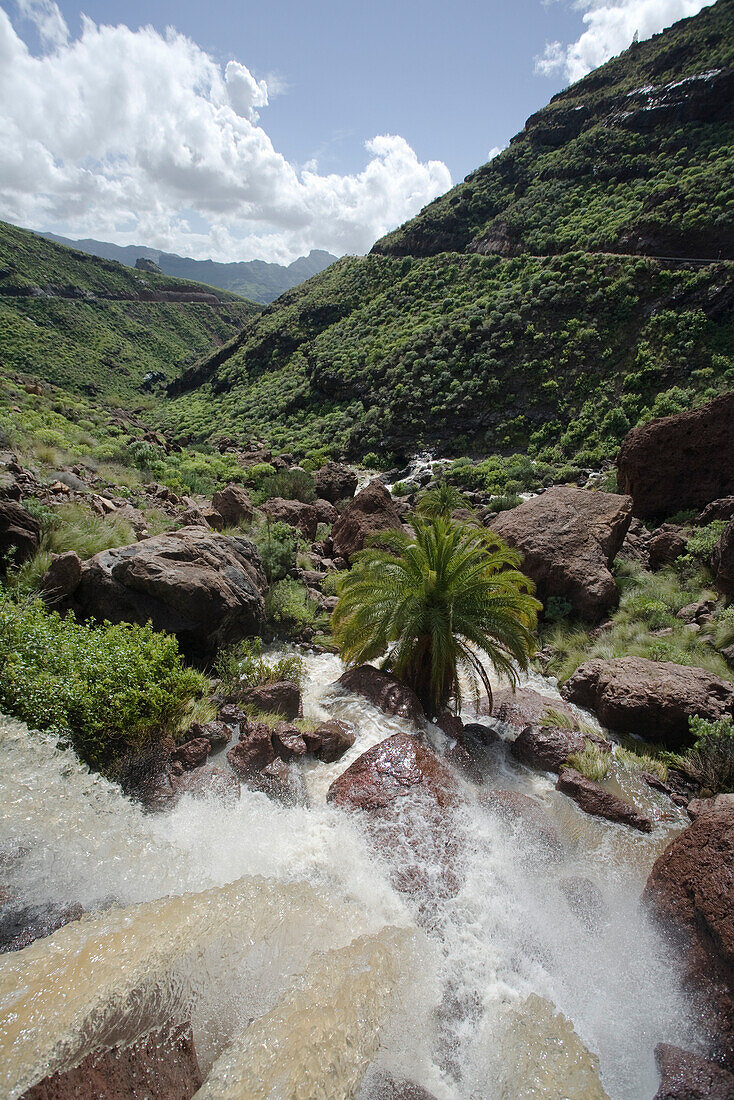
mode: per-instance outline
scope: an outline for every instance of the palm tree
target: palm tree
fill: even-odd
[[[417,507],[419,512],[423,515],[431,517],[441,516],[445,518],[450,518],[453,512],[458,509],[466,509],[471,510],[468,500],[460,490],[444,481],[440,481],[432,488],[427,490],[420,496]]]
[[[414,535],[399,531],[382,531],[374,537],[380,542],[356,555],[355,564],[338,586],[338,602],[332,617],[332,628],[343,659],[352,665],[384,657],[382,665],[415,690],[430,718],[438,714],[452,701],[458,711],[462,702],[460,675],[465,674],[477,699],[481,685],[491,699],[491,684],[481,656],[498,672],[517,684],[519,669],[525,670],[534,647],[534,630],[541,605],[533,596],[533,583],[519,571],[520,557],[490,532],[459,524],[443,516],[427,518],[416,514],[413,518]]]

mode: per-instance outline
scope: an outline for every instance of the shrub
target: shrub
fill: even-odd
[[[547,600],[544,606],[544,617],[547,622],[557,622],[568,618],[572,611],[572,605],[570,601],[563,597],[557,596],[551,596]]]
[[[727,525],[726,521],[716,520],[709,524],[696,530],[687,540],[685,553],[679,560],[683,563],[695,563],[709,565],[713,551]]]
[[[287,577],[271,586],[265,601],[265,610],[268,621],[281,633],[297,632],[308,626],[313,626],[317,623],[319,616],[317,605],[309,598],[305,586],[293,578]]]
[[[492,511],[499,512],[513,509],[522,503],[522,499],[519,495],[511,493],[506,493],[491,497],[486,507]]]
[[[297,532],[289,525],[279,521],[274,522],[267,521],[252,533],[252,538],[261,557],[265,573],[269,584],[282,580],[289,572],[295,568],[298,539]]]
[[[13,602],[6,594],[0,601],[0,709],[20,719],[33,728],[48,731],[72,745],[82,760],[97,769],[107,769],[121,756],[175,731],[194,698],[202,694],[209,684],[205,677],[183,665],[175,637],[154,632],[149,624],[144,627],[128,624],[93,626],[77,622],[74,616],[47,612],[40,601]]]
[[[297,468],[290,470],[281,470],[262,480],[254,493],[255,502],[259,504],[276,496],[288,500],[297,500],[307,503],[312,503],[316,498],[315,482],[312,476],[304,470]]]
[[[305,663],[302,658],[294,654],[284,656],[275,660],[269,660],[262,656],[262,643],[260,638],[244,639],[219,651],[213,669],[227,691],[232,692],[239,688],[247,688],[287,680],[302,686],[306,672]]]
[[[689,721],[689,728],[695,739],[694,745],[683,754],[668,754],[666,758],[669,765],[680,771],[701,790],[709,791],[713,794],[734,792],[734,721],[728,716],[717,721],[709,720],[694,715]]]
[[[571,754],[566,762],[587,778],[595,782],[599,782],[608,776],[611,764],[611,753],[603,751],[596,743],[587,740],[583,752]]]

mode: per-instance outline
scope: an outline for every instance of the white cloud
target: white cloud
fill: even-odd
[[[547,44],[543,57],[536,58],[535,71],[543,75],[553,75],[560,72],[572,83],[628,47],[636,32],[642,41],[683,18],[692,16],[711,4],[714,0],[615,0],[576,0],[575,7],[585,12],[583,19],[586,29],[576,42],[564,46],[558,41]]]
[[[420,162],[408,143],[398,135],[379,135],[364,143],[367,155],[365,169],[354,175],[319,175],[313,163],[300,171],[276,150],[259,120],[259,112],[282,86],[271,87],[234,59],[223,68],[191,40],[170,29],[163,36],[149,26],[135,31],[123,26],[99,26],[84,16],[80,37],[71,41],[58,8],[49,0],[18,0],[24,15],[34,19],[48,52],[34,57],[0,7],[0,217],[34,228],[52,228],[71,236],[94,236],[122,243],[141,243],[194,256],[228,260],[257,256],[284,262],[317,246],[337,253],[366,251],[376,238],[410,216],[451,185],[450,173],[441,161]]]
[[[507,144],[500,146],[493,146],[489,151],[487,157],[487,162],[491,161],[503,151],[507,148]]]

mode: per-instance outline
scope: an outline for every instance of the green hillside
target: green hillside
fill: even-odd
[[[0,221],[0,342],[3,370],[42,382],[52,383],[70,391],[126,401],[139,397],[146,373],[160,373],[170,381],[189,363],[229,340],[260,307],[233,294],[191,282],[131,270],[116,262],[101,260],[55,243]]]
[[[283,297],[249,324],[237,340],[189,373],[161,417],[169,429],[190,441],[225,435],[244,440],[255,433],[299,454],[324,446],[358,457],[374,451],[388,463],[427,445],[449,454],[525,451],[548,461],[592,465],[612,455],[629,426],[659,413],[682,409],[734,384],[734,183],[734,118],[731,110],[734,54],[734,0],[720,0],[715,6],[624,53],[562,94],[531,119],[507,151],[376,245],[368,258],[346,258]]]

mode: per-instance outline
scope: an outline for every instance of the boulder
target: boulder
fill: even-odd
[[[186,770],[197,768],[205,763],[211,751],[211,742],[205,737],[197,737],[183,743],[172,754],[171,759],[180,762]]]
[[[36,940],[49,936],[63,926],[79,919],[83,916],[84,910],[81,904],[77,903],[60,906],[51,904],[38,907],[29,907],[14,910],[7,904],[7,899],[3,897],[3,906],[0,912],[0,954],[24,949]]]
[[[717,720],[728,715],[734,716],[734,685],[701,668],[683,666],[670,662],[656,662],[637,657],[626,657],[610,660],[596,659],[583,663],[561,689],[564,698],[576,704],[594,710],[602,724],[619,731],[638,735],[649,741],[663,742],[668,748],[677,749],[690,743],[689,718],[695,715]]]
[[[225,770],[216,766],[188,771],[173,779],[173,787],[174,797],[187,794],[196,799],[201,799],[214,796],[220,800],[232,804],[240,799],[240,783],[237,777],[229,770]]]
[[[343,689],[362,695],[371,703],[387,713],[396,715],[417,723],[424,715],[423,707],[414,691],[391,674],[368,665],[360,665],[346,671],[337,682]]]
[[[306,740],[298,728],[282,721],[275,726],[272,735],[273,748],[278,756],[285,762],[304,757],[308,751]]]
[[[23,1094],[22,1100],[128,1100],[135,1098],[150,1100],[190,1100],[201,1086],[202,1080],[190,1025],[154,1031],[130,1046],[120,1046],[108,1051],[89,1055],[75,1068],[64,1073],[60,1072],[47,1077]]]
[[[41,592],[46,603],[50,606],[63,602],[72,596],[81,582],[83,568],[81,559],[73,550],[55,556],[41,582]]]
[[[435,754],[417,738],[404,734],[395,734],[364,753],[332,783],[326,798],[329,803],[345,811],[358,811],[370,838],[390,866],[392,882],[396,889],[410,896],[423,923],[435,924],[448,898],[455,896],[461,881],[461,853],[459,835],[453,823],[453,812],[459,800],[456,780]]]
[[[368,1080],[365,1081],[365,1091],[370,1100],[436,1100],[434,1095],[415,1083],[404,1079],[398,1079],[378,1071],[370,1074]]]
[[[648,558],[650,568],[654,571],[671,564],[686,551],[687,539],[685,529],[673,524],[663,523],[651,536],[648,543]]]
[[[515,759],[529,767],[544,771],[560,772],[571,754],[583,752],[587,741],[591,740],[607,752],[611,751],[609,744],[601,738],[563,727],[550,727],[535,725],[527,725],[511,745],[511,754]]]
[[[728,521],[734,518],[734,495],[713,501],[705,507],[699,515],[693,521],[696,526],[706,526],[716,520]]]
[[[313,732],[303,734],[309,751],[315,755],[324,763],[331,763],[341,758],[356,741],[356,735],[352,728],[342,721],[336,720],[330,720],[317,727]]]
[[[332,525],[338,518],[339,514],[333,504],[324,499],[317,499],[312,506],[315,511],[318,523]]]
[[[709,1055],[734,1071],[734,811],[726,810],[702,814],[673,839],[656,861],[648,879],[643,896],[652,911],[676,942],[684,958],[684,983],[694,997],[710,1042]]]
[[[244,538],[220,535],[199,527],[188,527],[177,531],[156,536],[131,546],[104,551],[83,564],[81,581],[68,604],[78,617],[144,624],[150,620],[154,629],[177,635],[183,653],[192,661],[203,664],[209,661],[219,647],[258,633],[264,620],[264,593],[266,582],[259,556],[253,544]]]
[[[346,466],[338,463],[331,462],[315,472],[314,477],[317,495],[334,505],[339,501],[353,497],[359,480],[353,470]]]
[[[712,557],[712,565],[715,575],[715,583],[720,592],[730,597],[734,595],[734,520],[727,525],[714,549]]]
[[[646,570],[649,566],[649,545],[651,537],[651,533],[638,518],[633,517],[623,544],[618,554],[618,558],[637,562]]]
[[[206,723],[193,722],[184,736],[185,741],[204,738],[208,741],[212,749],[218,749],[227,745],[232,739],[234,735],[234,728],[220,719]]]
[[[734,1074],[698,1054],[684,1050],[666,1043],[659,1043],[655,1049],[655,1057],[661,1077],[660,1087],[653,1100],[734,1100]]]
[[[235,526],[244,522],[249,522],[254,519],[255,511],[248,492],[241,485],[233,484],[228,484],[225,488],[215,493],[212,500],[212,506],[214,510],[222,519],[224,526]]]
[[[511,510],[499,514],[490,524],[491,529],[511,546],[521,551],[523,558],[522,570],[535,582],[538,597],[545,603],[550,597],[560,597],[569,601],[574,612],[589,621],[596,622],[618,604],[619,593],[610,567],[625,538],[631,517],[631,500],[625,496],[560,486],[552,488]]]
[[[274,522],[283,522],[299,530],[305,539],[311,542],[315,539],[319,521],[319,511],[314,505],[295,500],[287,500],[283,498],[275,497],[267,501],[261,506],[261,510]]]
[[[227,751],[227,760],[234,771],[243,777],[250,778],[270,764],[275,758],[275,752],[272,742],[271,729],[264,723],[250,720],[241,732],[239,742]]]
[[[493,694],[491,706],[485,698],[480,705],[480,714],[490,714],[497,720],[521,729],[530,724],[537,725],[550,708],[567,714],[573,721],[577,720],[572,708],[563,702],[544,695],[526,686],[515,691],[509,688],[498,689]]]
[[[734,816],[734,793],[725,793],[707,798],[699,798],[693,799],[688,803],[687,810],[689,816],[693,821],[704,814],[714,812],[731,812]]]
[[[41,527],[39,522],[20,504],[12,500],[1,500],[0,505],[0,572],[4,572],[9,560],[14,564],[19,564],[29,559],[39,550],[41,539]]]
[[[301,713],[301,692],[297,685],[289,681],[279,681],[247,689],[238,697],[244,706],[254,706],[261,712],[280,715],[286,719],[296,719]]]
[[[348,560],[355,554],[364,549],[367,539],[372,535],[383,530],[402,530],[402,522],[388,491],[379,480],[374,480],[353,498],[333,525],[332,538],[335,554]]]
[[[617,461],[617,478],[619,491],[632,497],[634,514],[642,518],[656,518],[689,509],[702,509],[711,502],[734,493],[734,433],[731,428],[734,417],[734,392],[721,395],[700,408],[649,422],[630,431],[624,439]]]
[[[648,817],[638,812],[634,806],[606,790],[598,784],[587,778],[571,767],[563,767],[556,783],[556,789],[572,798],[583,811],[593,816],[597,816],[616,823],[627,825],[642,832],[652,832],[653,823]]]

